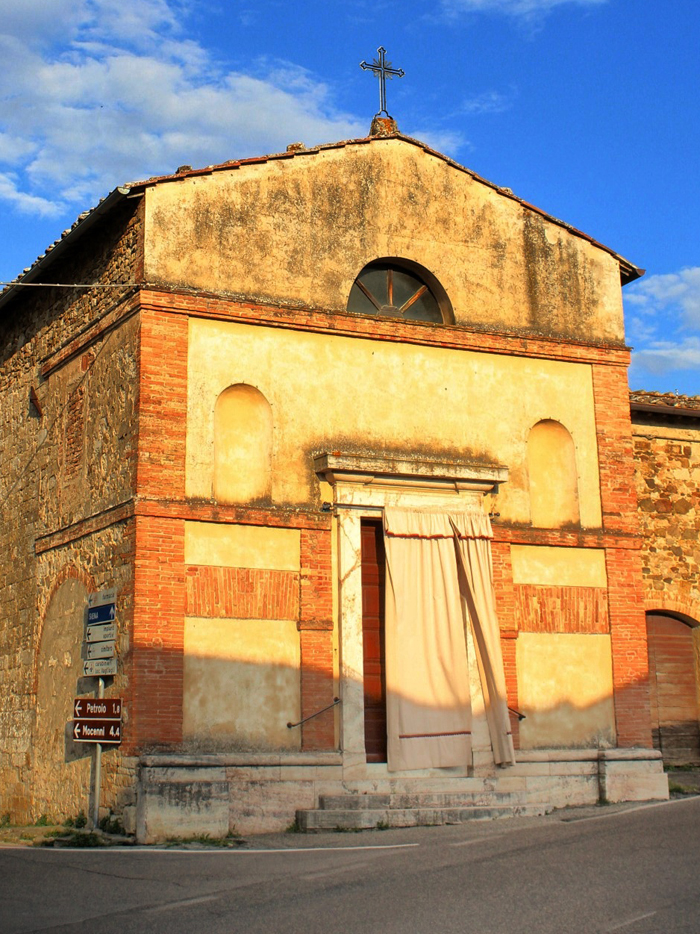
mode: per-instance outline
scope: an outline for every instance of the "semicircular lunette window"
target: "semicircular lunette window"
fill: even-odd
[[[432,290],[420,276],[412,270],[385,262],[371,263],[364,268],[355,281],[349,295],[347,310],[352,313],[368,315],[378,315],[402,318],[408,320],[419,320],[440,323],[444,320],[438,300]]]

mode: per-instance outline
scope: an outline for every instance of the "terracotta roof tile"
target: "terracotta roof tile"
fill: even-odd
[[[630,402],[646,405],[666,406],[684,409],[696,409],[700,410],[700,395],[690,396],[673,393],[664,393],[652,391],[635,390],[637,391],[630,391]]]

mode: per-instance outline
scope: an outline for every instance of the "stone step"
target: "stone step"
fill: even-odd
[[[363,808],[348,808],[301,810],[296,812],[297,825],[302,832],[429,826],[463,823],[478,820],[490,820],[509,817],[542,816],[548,811],[546,805],[515,805],[509,806],[483,805],[464,807]]]
[[[481,790],[444,793],[400,792],[334,795],[320,795],[318,808],[332,810],[340,809],[345,810],[401,809],[422,808],[454,808],[478,806],[516,806],[524,804],[523,795],[515,793],[487,791]]]

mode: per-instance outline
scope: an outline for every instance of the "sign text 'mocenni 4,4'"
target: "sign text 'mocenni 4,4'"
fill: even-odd
[[[73,739],[77,742],[91,742],[105,744],[119,744],[121,740],[121,722],[117,720],[81,720],[73,721]]]

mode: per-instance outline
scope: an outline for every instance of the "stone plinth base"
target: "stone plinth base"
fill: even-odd
[[[141,760],[138,787],[136,830],[139,843],[152,843],[207,834],[213,838],[235,833],[250,834],[282,831],[294,824],[297,810],[318,808],[321,796],[404,795],[466,795],[476,806],[485,807],[505,801],[514,808],[536,806],[548,810],[570,806],[589,806],[597,803],[668,799],[668,784],[659,752],[646,749],[612,749],[608,750],[553,750],[519,751],[517,764],[510,768],[480,768],[477,775],[456,769],[434,770],[401,774],[388,772],[387,766],[345,761],[340,753],[249,754],[193,756],[175,755],[146,756]]]

